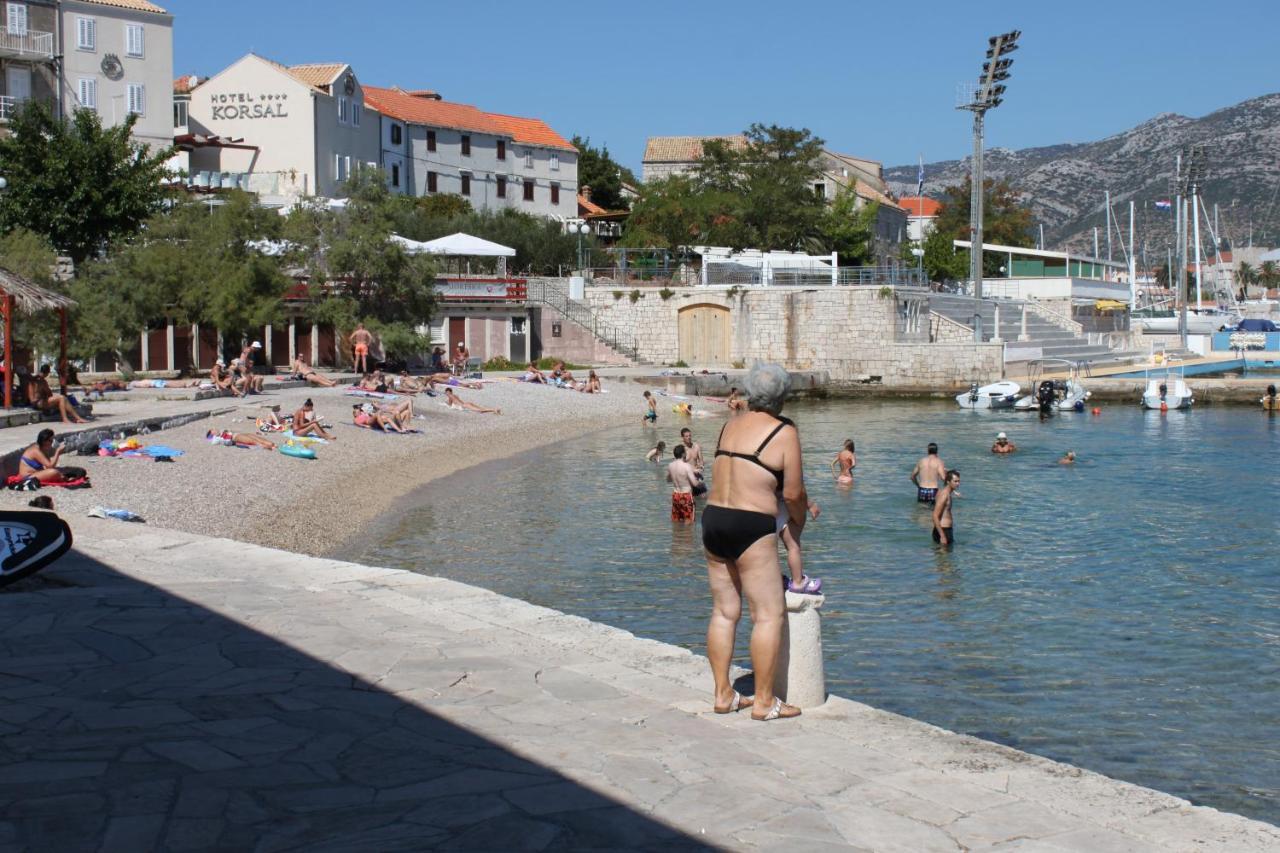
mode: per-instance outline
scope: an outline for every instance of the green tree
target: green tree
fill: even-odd
[[[1023,247],[1033,247],[1033,219],[1030,209],[1023,205],[1018,194],[1007,181],[988,179],[984,181],[984,243]],[[938,240],[970,240],[969,227],[971,180],[967,178],[962,185],[947,188],[934,224],[934,233],[941,235]],[[997,276],[1002,260],[1001,255],[988,253],[984,258],[984,276]],[[963,273],[944,277],[954,279],[968,278],[968,250],[960,250],[957,254],[963,257]],[[929,267],[930,261],[929,245],[927,240],[925,264],[931,277],[935,277],[935,270]],[[933,255],[936,260],[941,260],[940,246],[935,245]],[[951,269],[944,264],[943,273]]]
[[[1256,280],[1266,291],[1280,286],[1280,268],[1275,261],[1266,261],[1261,264]]]
[[[638,182],[630,171],[613,160],[606,145],[599,148],[591,147],[590,140],[576,135],[570,140],[578,152],[578,183],[580,187],[591,187],[591,201],[607,210],[616,211],[629,209],[629,202],[621,191],[624,182],[634,185]]]
[[[46,237],[55,247],[72,258],[77,266],[121,238],[132,236],[163,204],[168,194],[163,185],[165,165],[172,149],[151,151],[131,141],[130,135],[137,117],[131,114],[122,125],[105,129],[96,111],[79,109],[70,121],[59,120],[42,104],[33,100],[18,110],[9,123],[9,135],[0,140],[0,170],[9,186],[0,196],[0,230],[24,228]]]
[[[1258,276],[1258,272],[1253,266],[1246,262],[1241,262],[1236,272],[1236,279],[1241,286],[1242,298],[1248,299],[1248,286],[1257,282]]]
[[[674,249],[710,241],[705,238],[713,220],[712,209],[718,205],[711,193],[704,191],[695,177],[687,175],[673,175],[663,179],[647,182],[640,197],[633,206],[627,227],[620,242],[625,246],[639,248],[650,247]]]
[[[314,292],[321,295],[310,311],[314,322],[332,323],[341,334],[362,321],[377,333],[389,353],[405,357],[425,350],[429,342],[417,329],[429,321],[434,305],[434,262],[426,255],[410,255],[391,238],[398,220],[403,218],[405,200],[390,193],[381,171],[368,169],[352,177],[345,187],[349,203],[337,213],[317,206],[303,206],[290,214],[284,232],[291,246],[290,259],[307,267]]]
[[[866,264],[873,258],[875,225],[879,210],[878,203],[867,203],[858,208],[858,198],[853,188],[843,188],[824,212],[817,225],[818,237],[812,241],[812,251],[818,253],[837,252],[840,266],[857,266]]]
[[[925,272],[931,282],[947,282],[961,280],[967,278],[969,270],[969,255],[967,251],[955,248],[952,237],[934,228],[926,237],[923,244],[924,254],[922,261]]]
[[[740,156],[744,223],[760,248],[797,250],[817,232],[818,224],[826,203],[813,192],[814,183],[821,175],[820,157],[824,143],[807,130],[753,124],[746,132],[747,146]]]

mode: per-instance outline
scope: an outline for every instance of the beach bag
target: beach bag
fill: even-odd
[[[87,479],[88,473],[86,469],[76,466],[59,466],[58,470],[60,471],[63,477],[64,481],[81,481]]]

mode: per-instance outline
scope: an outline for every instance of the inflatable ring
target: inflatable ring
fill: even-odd
[[[297,444],[292,441],[289,441],[279,447],[281,453],[298,458],[309,459],[313,459],[317,458],[316,453],[314,449]]]

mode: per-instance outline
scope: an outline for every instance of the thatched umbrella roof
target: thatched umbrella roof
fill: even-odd
[[[25,277],[0,267],[0,293],[14,296],[16,306],[21,313],[32,314],[42,311],[71,308],[76,305],[75,301],[58,293],[39,286]]]

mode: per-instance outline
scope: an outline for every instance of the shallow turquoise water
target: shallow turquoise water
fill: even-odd
[[[962,412],[947,404],[842,401],[794,405],[788,412],[801,427],[811,494],[821,503],[824,515],[805,532],[806,569],[825,580],[824,643],[831,692],[1249,816],[1280,823],[1280,562],[1278,550],[1280,421],[1251,408],[1202,409],[1164,414],[1111,404],[1098,416],[1067,414],[1041,423],[1032,415]],[[669,524],[669,489],[643,455],[659,436],[672,445],[681,423],[665,415],[657,432],[632,425],[462,473],[433,485],[358,559],[447,576],[701,651],[709,603],[697,532]],[[928,512],[916,504],[908,473],[930,439],[965,477],[955,512],[960,544],[944,553],[930,541]],[[857,441],[858,466],[853,490],[837,491],[826,466],[846,436]],[[997,458],[987,450],[996,431],[1005,429],[1021,451]],[[690,423],[709,454],[721,422],[699,419]],[[1081,459],[1073,468],[1054,463],[1070,447]]]

